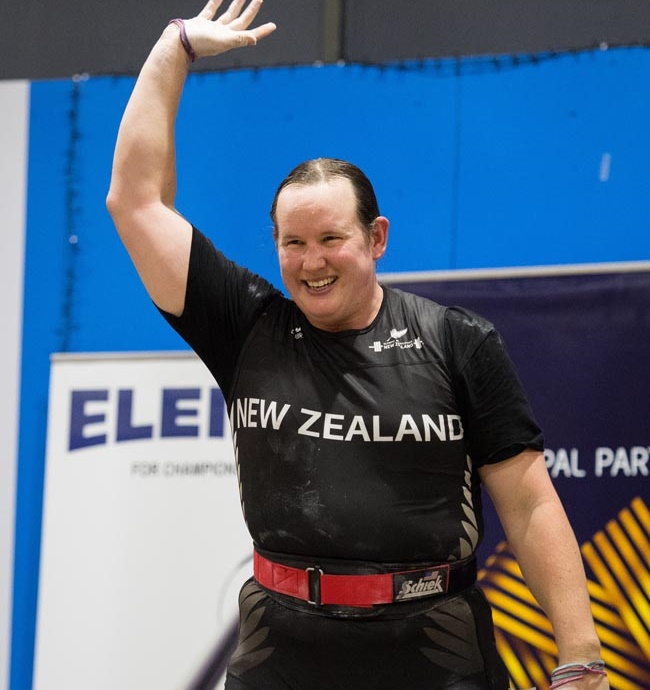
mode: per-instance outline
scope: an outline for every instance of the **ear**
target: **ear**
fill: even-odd
[[[374,260],[380,259],[385,253],[387,246],[389,223],[388,218],[379,215],[374,221],[372,233],[372,253]]]

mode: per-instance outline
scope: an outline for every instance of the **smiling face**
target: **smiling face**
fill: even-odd
[[[370,233],[361,224],[357,211],[357,200],[351,183],[347,178],[335,177],[327,181],[314,184],[291,184],[282,189],[277,200],[276,213],[276,236],[281,274],[285,286],[293,300],[313,325],[323,330],[334,331],[365,328],[371,323],[380,308],[383,292],[376,279],[375,262],[385,252],[388,228],[388,220],[381,216],[376,219]]]

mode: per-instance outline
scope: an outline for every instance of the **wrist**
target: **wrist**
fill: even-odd
[[[549,690],[559,690],[565,686],[573,685],[576,682],[581,681],[589,677],[591,678],[595,677],[599,680],[606,679],[607,676],[603,659],[597,659],[586,663],[569,663],[558,666],[552,672],[550,680]]]
[[[601,648],[599,644],[595,644],[576,647],[577,646],[572,646],[572,648],[562,649],[558,656],[558,666],[570,663],[588,663],[601,658]]]
[[[178,32],[178,36],[181,45],[186,55],[191,62],[196,62],[197,56],[191,43],[188,37],[184,20],[180,18],[175,18],[170,20],[169,25],[172,25],[176,27]]]
[[[185,66],[189,66],[192,61],[184,47],[180,39],[179,27],[170,22],[163,30],[158,42],[164,49],[165,54],[170,58],[173,58],[174,62],[182,62]]]

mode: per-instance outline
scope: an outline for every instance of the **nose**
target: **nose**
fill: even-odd
[[[310,245],[305,248],[302,259],[303,269],[306,271],[315,271],[323,268],[326,263],[322,248],[317,245]]]

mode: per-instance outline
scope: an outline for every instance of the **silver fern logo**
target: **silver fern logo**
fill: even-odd
[[[387,350],[396,348],[402,350],[411,349],[415,349],[419,350],[423,348],[423,340],[418,336],[410,339],[402,340],[402,338],[408,334],[408,328],[403,328],[399,329],[394,327],[389,330],[389,338],[384,341],[378,340],[374,341],[368,348],[378,353]]]

